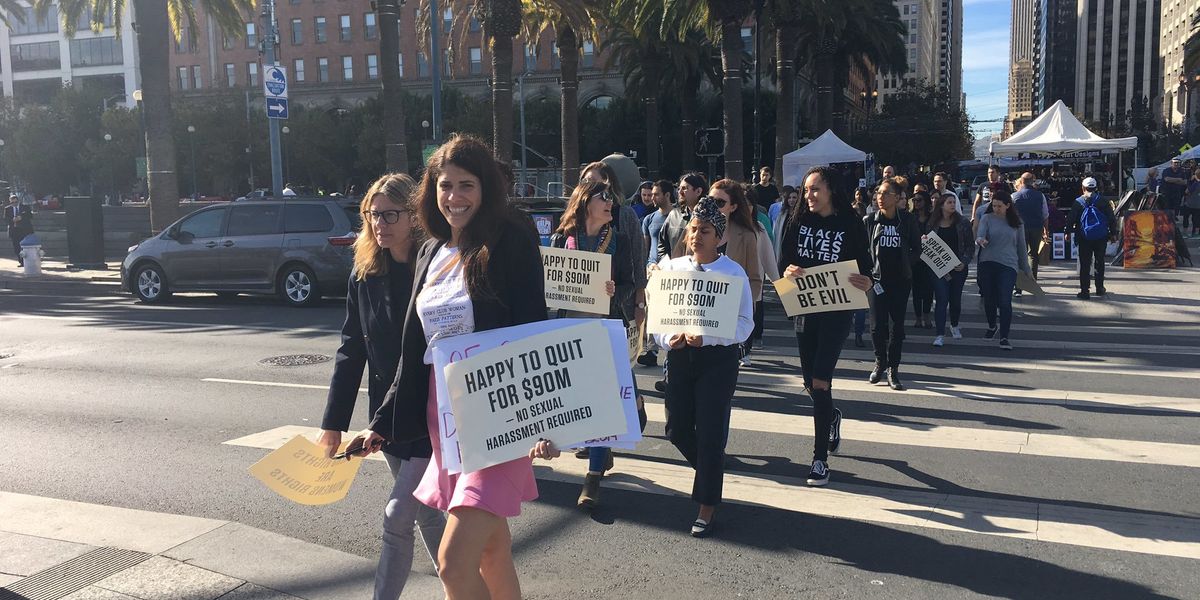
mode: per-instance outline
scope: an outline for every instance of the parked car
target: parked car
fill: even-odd
[[[241,202],[249,200],[262,200],[272,198],[274,194],[272,190],[267,188],[259,188],[261,189],[256,189],[243,196],[238,197],[233,201],[237,202]]]
[[[304,306],[315,304],[322,296],[344,294],[353,259],[352,245],[361,222],[357,203],[333,200],[247,201],[203,208],[177,221],[160,234],[131,247],[121,267],[122,285],[144,303],[164,302],[173,292],[196,291],[230,295],[241,293],[277,294],[289,305]]]

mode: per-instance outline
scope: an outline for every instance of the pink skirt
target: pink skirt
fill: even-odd
[[[419,501],[428,506],[447,513],[457,507],[468,507],[487,511],[498,516],[507,518],[519,516],[522,502],[535,500],[538,496],[531,459],[524,457],[467,474],[448,474],[442,467],[442,450],[440,446],[440,422],[437,407],[435,378],[431,369],[427,410],[427,421],[432,449],[432,458],[413,496]]]

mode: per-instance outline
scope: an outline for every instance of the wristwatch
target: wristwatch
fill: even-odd
[[[641,309],[645,309],[647,308],[647,304],[645,302],[641,302],[636,305],[637,308]]]

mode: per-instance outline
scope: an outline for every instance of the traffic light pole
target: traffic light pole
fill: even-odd
[[[274,0],[263,0],[262,7],[263,36],[261,41],[266,66],[277,66],[276,49],[278,38],[276,25]],[[268,118],[272,182],[272,190],[275,198],[281,198],[283,186],[280,135],[280,125],[278,119]],[[265,68],[260,71],[265,75]]]

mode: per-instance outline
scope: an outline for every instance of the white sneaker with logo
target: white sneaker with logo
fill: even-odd
[[[953,339],[962,339],[962,333],[960,327],[952,326],[951,328],[951,332]]]
[[[944,346],[944,336],[938,335],[933,339],[932,345],[936,347],[940,347]]]

